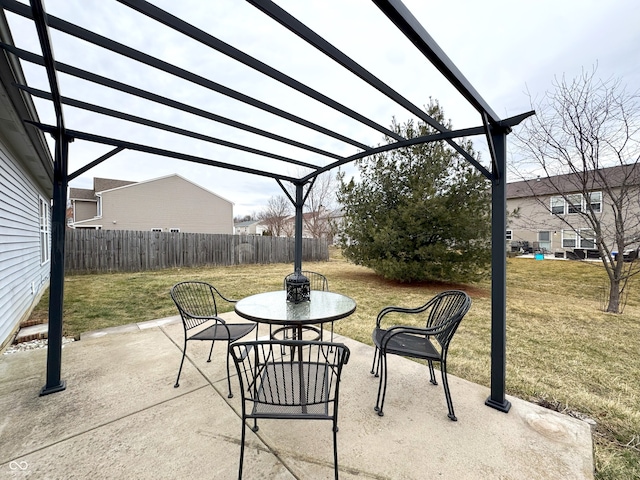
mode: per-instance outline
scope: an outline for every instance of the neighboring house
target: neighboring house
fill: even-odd
[[[262,235],[269,229],[258,220],[251,220],[247,221],[241,222],[234,224],[234,234],[238,235],[242,234],[247,235]]]
[[[327,238],[328,243],[332,243],[334,238],[335,230],[332,221],[331,212],[323,209],[313,212],[307,212],[302,215],[303,223],[302,238]],[[281,236],[288,237],[295,237],[295,215],[285,219],[283,224]]]
[[[176,174],[141,182],[132,182],[99,178],[94,178],[94,189],[85,189],[71,188],[69,195],[72,218],[68,225],[72,228],[84,228],[114,230],[130,230],[222,234],[233,234],[233,203],[206,189]]]
[[[39,121],[30,96],[16,88],[14,83],[26,84],[19,62],[9,55],[3,53],[0,57],[0,350],[11,341],[21,322],[27,319],[48,285],[50,272],[50,213],[53,179],[53,161],[44,136],[40,131],[24,124],[23,120]],[[12,43],[4,17],[0,17],[0,40],[8,44]]]
[[[560,257],[573,257],[574,253],[581,257],[598,257],[595,234],[579,213],[590,205],[594,212],[599,213],[604,232],[611,232],[611,238],[605,238],[606,244],[615,252],[613,234],[614,230],[611,205],[611,199],[607,193],[607,187],[618,191],[622,182],[640,187],[640,166],[627,165],[598,170],[599,175],[592,175],[589,180],[590,187],[586,196],[582,192],[582,175],[571,174],[516,182],[507,184],[507,202],[508,222],[506,236],[508,251],[522,251],[552,253]],[[634,206],[628,213],[637,218],[640,213],[640,204],[636,201]],[[601,177],[606,178],[606,184],[598,179]]]

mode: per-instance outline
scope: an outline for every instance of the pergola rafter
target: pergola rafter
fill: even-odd
[[[492,110],[400,0],[373,0],[373,2],[479,113],[481,125],[474,127],[451,131],[271,0],[246,0],[250,4],[348,72],[433,128],[436,133],[416,138],[407,139],[379,123],[176,16],[144,0],[116,0],[121,4],[153,21],[249,68],[367,128],[383,134],[390,143],[373,147],[334,128],[329,128],[190,71],[60,18],[46,14],[41,0],[31,0],[31,7],[13,0],[0,0],[3,9],[33,21],[37,29],[42,56],[6,43],[0,43],[0,48],[25,61],[42,66],[46,69],[50,92],[27,85],[16,85],[26,93],[50,101],[56,114],[56,125],[31,122],[36,127],[55,138],[55,150],[49,326],[49,343],[47,359],[47,380],[41,394],[57,392],[67,387],[61,379],[61,355],[66,193],[69,181],[126,149],[275,179],[296,208],[295,269],[300,271],[302,258],[302,213],[305,200],[317,177],[325,172],[371,155],[428,142],[444,141],[482,173],[492,183],[492,303],[491,394],[486,403],[491,407],[507,412],[511,406],[505,397],[506,344],[506,192],[504,175],[506,168],[506,134],[533,111],[507,119],[500,119]],[[50,35],[51,28],[158,71],[306,128],[358,151],[352,154],[340,155],[288,136],[283,136],[153,92],[55,60]],[[61,95],[57,76],[58,72],[119,92],[270,140],[281,146],[298,148],[298,156],[278,154],[228,139],[196,132],[106,106]],[[264,167],[250,167],[240,161],[208,158],[68,128],[65,124],[63,105],[126,122],[217,145],[262,159]],[[74,172],[68,173],[68,144],[75,139],[111,146],[112,150]],[[491,169],[487,168],[456,142],[458,138],[486,136],[491,158]],[[280,165],[301,167],[306,170],[298,175],[277,173],[272,166],[274,162]],[[283,181],[295,185],[295,195],[288,192]],[[302,158],[313,154],[313,159]]]

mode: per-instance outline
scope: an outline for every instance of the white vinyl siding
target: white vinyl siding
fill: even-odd
[[[40,198],[46,198],[44,192],[40,192],[23,169],[17,164],[0,142],[0,345],[4,342],[31,308],[48,281],[49,275],[49,263],[42,265],[41,260]],[[47,232],[51,228],[47,224]]]

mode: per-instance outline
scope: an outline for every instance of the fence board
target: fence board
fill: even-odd
[[[87,272],[141,271],[166,268],[189,267],[214,265],[219,266],[245,264],[294,263],[294,238],[247,235],[234,235],[113,230],[67,229],[66,233],[65,252],[65,271],[74,273]],[[303,243],[303,261],[325,261],[329,259],[327,239],[314,239],[304,238]]]

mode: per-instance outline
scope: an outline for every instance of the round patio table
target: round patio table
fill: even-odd
[[[315,325],[342,319],[352,314],[356,308],[356,302],[347,296],[333,292],[311,290],[310,295],[310,301],[298,303],[286,302],[286,290],[275,291],[262,293],[250,296],[238,301],[235,305],[235,312],[241,317],[261,323],[295,327],[301,340],[303,328],[309,325]]]

